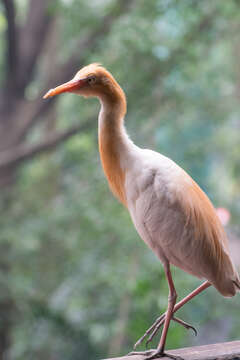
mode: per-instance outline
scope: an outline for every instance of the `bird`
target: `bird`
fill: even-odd
[[[99,63],[92,63],[80,69],[71,80],[50,90],[44,95],[44,99],[67,92],[74,93],[84,97],[95,97],[99,99],[101,105],[98,119],[98,140],[100,157],[103,169],[111,190],[120,202],[125,206],[140,237],[157,256],[163,266],[169,288],[168,305],[165,313],[157,318],[153,324],[135,344],[134,349],[147,337],[150,342],[163,325],[159,343],[156,349],[140,352],[133,351],[128,355],[141,354],[146,355],[146,359],[152,359],[165,356],[165,347],[170,321],[176,321],[186,328],[196,330],[193,326],[175,316],[176,311],[197,295],[212,285],[222,295],[226,297],[233,297],[240,288],[240,278],[229,255],[228,240],[222,225],[211,202],[207,196],[194,180],[179,166],[171,159],[155,151],[138,147],[128,136],[125,126],[125,117],[127,109],[127,103],[125,93],[112,74]],[[178,267],[186,272],[204,280],[201,285],[177,303],[177,294],[171,272],[172,266]]]

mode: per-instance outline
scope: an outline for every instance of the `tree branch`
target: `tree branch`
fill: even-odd
[[[13,0],[2,0],[5,8],[6,17],[8,26],[7,29],[6,35],[7,51],[7,55],[5,63],[6,63],[7,67],[7,75],[6,82],[7,88],[9,91],[15,86],[16,80],[16,74],[18,66],[18,62],[17,35],[15,19],[15,8]]]
[[[33,158],[37,155],[47,152],[53,149],[58,145],[74,135],[79,134],[77,133],[83,132],[91,128],[91,124],[94,123],[93,119],[89,119],[88,121],[83,124],[78,124],[64,131],[56,133],[49,135],[46,139],[39,143],[31,146],[20,145],[4,152],[0,153],[0,170],[12,166],[16,166],[20,165],[23,161],[29,160]]]
[[[20,64],[21,72],[19,78],[19,91],[22,91],[31,80],[36,63],[38,57],[42,50],[45,39],[48,32],[53,19],[53,16],[49,14],[48,9],[49,4],[49,0],[31,0],[28,11],[27,20],[25,25],[22,29],[20,33]]]

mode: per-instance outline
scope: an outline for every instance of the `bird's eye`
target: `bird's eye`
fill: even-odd
[[[96,77],[94,76],[90,76],[90,78],[89,76],[87,80],[88,84],[90,84],[91,85],[95,83],[96,81]]]

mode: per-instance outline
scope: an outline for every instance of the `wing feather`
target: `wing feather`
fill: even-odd
[[[189,247],[192,249],[191,258],[191,262],[197,267],[196,271],[200,271],[206,279],[208,279],[217,289],[223,296],[233,296],[236,292],[236,288],[233,281],[239,282],[239,279],[229,254],[228,243],[227,237],[214,208],[212,204],[206,195],[194,181],[184,172],[184,176],[187,176],[189,181],[183,183],[184,185],[181,192],[177,194],[179,202],[185,215],[185,228],[189,229],[188,231],[191,236],[191,240],[187,235],[188,240],[183,244],[187,247],[191,243],[195,245]]]

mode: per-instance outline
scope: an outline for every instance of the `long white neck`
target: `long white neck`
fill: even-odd
[[[128,162],[128,157],[131,152],[131,148],[135,146],[129,138],[124,127],[124,118],[126,107],[125,99],[119,99],[114,103],[105,98],[106,99],[101,99],[101,110],[99,114],[98,134],[99,144],[99,151],[104,172],[108,180],[110,188],[120,201],[126,206],[125,182],[126,166]]]

